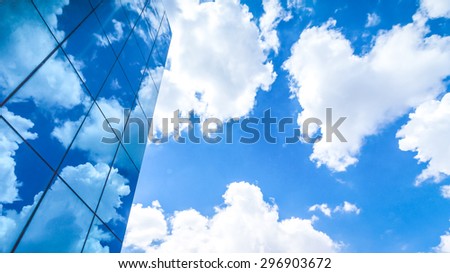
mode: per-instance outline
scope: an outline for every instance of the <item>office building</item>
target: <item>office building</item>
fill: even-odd
[[[103,0],[74,0],[68,1],[25,0],[21,1],[0,1],[0,115],[0,252],[116,252],[120,251],[145,149],[149,127],[148,119],[152,118],[171,38],[170,26],[161,0]]]

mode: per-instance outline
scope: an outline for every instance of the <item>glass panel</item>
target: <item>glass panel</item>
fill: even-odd
[[[147,60],[150,54],[153,47],[159,25],[150,25],[145,17],[148,12],[149,11],[145,10],[144,11],[134,30],[135,38],[137,41],[145,60]]]
[[[144,80],[139,91],[138,97],[139,101],[140,104],[146,116],[146,117],[150,118],[154,116],[153,115],[158,95],[158,91],[155,83],[152,76],[147,73],[147,75]],[[157,70],[152,70],[148,72],[155,74],[155,77],[158,77],[158,70],[161,70],[161,74],[162,73],[162,69],[155,69]]]
[[[164,15],[161,24],[158,34],[155,46],[159,54],[160,59],[159,59],[163,66],[165,65],[168,52],[170,44],[172,32],[166,15]]]
[[[110,128],[97,105],[94,105],[91,110],[87,118],[78,122],[76,126],[82,126],[76,138],[61,167],[60,177],[64,179],[71,188],[94,210],[99,202],[100,196],[104,186],[119,143],[117,138],[111,129],[108,134],[103,128]],[[103,110],[106,110],[114,106],[105,103]],[[105,137],[108,138],[108,141],[101,140]]]
[[[138,177],[138,171],[123,148],[124,147],[120,147],[117,155],[103,195],[99,207],[97,214],[111,229],[119,238],[123,238],[125,233],[127,222],[135,190]]]
[[[16,252],[32,252],[36,253],[61,252],[80,252],[88,231],[93,215],[93,214],[69,188],[63,183],[61,179],[57,179],[45,196],[17,248]]]
[[[120,52],[126,40],[129,35],[131,29],[128,23],[126,15],[124,10],[118,1],[103,1],[101,5],[97,9],[95,12],[98,18],[106,33],[107,39],[112,46],[116,54],[119,55]]]
[[[147,25],[150,36],[154,38],[153,41],[156,38],[160,25],[163,14],[163,13],[159,14],[157,7],[155,7],[155,1],[150,1],[146,8],[141,16],[142,19],[145,20],[146,25]],[[154,45],[152,44],[148,46],[152,49]]]
[[[164,8],[162,2],[159,0],[153,0],[155,1],[150,1],[149,5],[147,7],[146,11],[148,11],[146,17],[151,25],[155,27],[155,28],[159,28],[160,22],[163,16],[164,12]]]
[[[0,102],[3,102],[10,93],[47,57],[56,46],[56,42],[30,1],[0,1],[0,38],[0,75]]]
[[[72,141],[77,129],[76,125],[78,120],[85,115],[91,103],[90,97],[84,88],[79,78],[63,54],[59,49],[38,71],[17,93],[6,105],[9,111],[28,119],[34,124],[34,131],[40,136],[29,141],[30,144],[56,169],[60,162],[64,153]],[[73,123],[66,123],[69,119]]]
[[[68,40],[64,45],[64,51],[69,55],[74,57],[73,63],[82,77],[93,97],[96,97],[100,89],[111,70],[116,58],[112,50],[100,24],[95,16],[90,16]]]
[[[120,115],[117,116],[118,113],[105,113],[106,118],[119,118],[123,119],[123,109],[130,109],[132,106],[135,99],[135,94],[131,88],[132,85],[124,73],[120,64],[117,62],[109,76],[105,85],[99,96],[99,101],[106,102],[111,105],[114,105],[116,109],[120,108]]]
[[[23,139],[29,140],[39,136],[33,132],[31,122],[18,116],[10,117],[14,115],[3,107],[0,111],[2,116],[7,117],[11,120],[11,124],[22,137],[20,137],[7,125],[3,119],[0,119],[0,223],[0,252],[10,252],[19,234],[22,230],[35,204],[51,180],[54,172],[23,142]]]
[[[93,223],[83,250],[84,253],[118,253],[121,251],[121,247],[122,243],[112,234],[110,230],[106,228],[100,220],[96,217]]]
[[[126,128],[125,128],[122,140],[123,145],[126,150],[137,168],[140,169],[146,146],[149,130],[150,125],[144,113],[139,105],[131,112]]]
[[[138,20],[144,6],[146,1],[142,0],[119,0],[122,5],[124,9],[130,28],[133,28],[136,23]]]
[[[120,63],[124,69],[125,73],[131,84],[134,92],[137,93],[143,76],[143,71],[145,67],[145,61],[143,57],[138,48],[136,40],[133,35],[131,35],[122,53],[119,58]]]
[[[92,9],[90,4],[88,0],[66,1],[33,0],[34,3],[54,35],[60,43],[64,38],[70,34],[85,17],[89,15],[89,13]]]

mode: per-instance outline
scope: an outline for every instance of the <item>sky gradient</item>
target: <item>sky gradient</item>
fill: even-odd
[[[223,121],[253,117],[262,118],[268,108],[277,119],[292,118],[286,134],[274,134],[277,141],[273,144],[263,140],[250,144],[239,143],[239,138],[249,134],[235,129],[232,144],[178,143],[172,138],[173,131],[169,126],[169,143],[148,144],[132,209],[123,251],[244,252],[450,252],[450,160],[450,97],[449,93],[450,59],[450,4],[449,0],[357,1],[306,0],[218,1],[166,0],[165,4],[173,33],[171,46],[154,117],[154,133],[161,135],[163,118],[172,118],[176,109],[186,118],[192,109],[201,121],[214,117]],[[335,137],[329,142],[286,144],[283,139],[310,117],[326,120],[326,108],[333,109],[333,123],[340,117],[347,117],[340,129],[348,142],[341,142]],[[326,135],[328,128],[323,124],[316,133]],[[203,128],[197,125],[192,129],[200,137]],[[186,136],[189,127],[183,126],[182,136]],[[263,132],[262,123],[252,126]]]

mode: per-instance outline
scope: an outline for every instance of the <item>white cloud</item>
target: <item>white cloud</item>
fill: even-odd
[[[124,248],[131,252],[142,251],[151,246],[153,242],[157,242],[166,238],[168,226],[159,203],[156,200],[151,206],[145,207],[141,204],[133,204],[131,209],[130,216],[128,223],[127,232],[124,241]]]
[[[310,207],[309,210],[311,212],[317,211],[321,211],[322,213],[328,217],[332,217],[332,212],[335,213],[343,213],[347,214],[354,213],[358,215],[360,214],[361,210],[360,208],[359,208],[354,204],[344,201],[344,203],[335,207],[332,211],[328,204],[325,203],[321,204],[316,204]]]
[[[22,143],[22,139],[17,136],[4,122],[0,120],[2,124],[0,128],[0,188],[2,189],[0,192],[0,203],[11,203],[17,200],[19,197],[18,191],[19,183],[15,174],[15,169],[16,163],[14,159],[15,153],[19,148],[19,145]],[[0,108],[0,113],[22,136],[25,140],[32,140],[37,138],[37,134],[29,131],[34,125],[32,121],[13,114],[6,107]]]
[[[436,18],[443,17],[450,18],[450,1],[446,0],[421,0],[421,8],[424,9],[430,18]]]
[[[365,26],[366,27],[373,27],[378,25],[381,21],[380,17],[375,13],[368,13],[367,16],[367,22]]]
[[[402,127],[397,134],[400,149],[404,151],[412,151],[417,153],[415,157],[419,162],[425,162],[429,164],[416,179],[416,184],[418,185],[427,180],[432,179],[436,182],[440,182],[444,178],[450,175],[450,163],[448,159],[450,156],[450,141],[448,136],[450,135],[450,94],[446,94],[441,101],[433,100],[425,102],[418,107],[414,113],[410,114],[410,119],[407,124]]]
[[[331,210],[328,206],[328,204],[318,204],[311,206],[309,209],[310,212],[313,212],[318,210],[320,211],[325,215],[329,217],[331,217]]]
[[[379,132],[385,126],[394,121],[422,103],[433,98],[446,89],[443,81],[450,73],[450,37],[443,37],[436,35],[428,35],[429,31],[425,25],[426,20],[419,15],[414,15],[414,22],[403,26],[395,26],[390,30],[379,33],[370,52],[362,56],[355,55],[350,42],[335,27],[335,21],[331,20],[320,27],[311,27],[303,31],[298,41],[292,48],[292,55],[284,64],[284,68],[289,71],[291,79],[291,91],[296,95],[303,110],[299,115],[298,121],[301,125],[305,119],[312,117],[319,118],[325,123],[326,108],[333,108],[333,124],[340,117],[348,117],[339,129],[348,142],[340,142],[335,136],[332,142],[322,141],[314,144],[311,158],[318,166],[325,165],[333,171],[345,171],[347,167],[356,163],[361,148],[366,138]],[[322,134],[327,134],[326,126],[321,126]]]
[[[273,50],[277,55],[280,45],[279,37],[276,29],[281,20],[282,20],[288,16],[281,5],[279,0],[263,0],[263,5],[264,13],[261,17],[259,21],[259,25],[261,32],[261,36],[263,48],[268,51]]]
[[[442,186],[441,189],[441,195],[445,198],[450,199],[450,185],[444,185],[446,186]]]
[[[435,252],[446,253],[450,253],[450,233],[446,233],[445,235],[440,236],[440,240],[441,238],[440,244],[436,247],[434,249]]]
[[[264,201],[262,192],[258,187],[245,182],[230,183],[224,195],[224,206],[216,208],[216,213],[209,219],[193,209],[176,212],[169,220],[164,219],[162,210],[157,203],[145,208],[141,205],[134,205],[132,209],[126,237],[122,251],[173,252],[333,252],[339,250],[339,245],[325,234],[314,229],[312,220],[294,218],[279,220],[277,205],[271,205]],[[144,222],[139,221],[144,218]]]
[[[353,213],[359,215],[361,211],[360,207],[359,209],[355,204],[350,203],[346,201],[344,201],[343,205],[337,206],[334,210],[333,212],[339,212],[348,214]]]
[[[203,118],[214,116],[223,120],[247,115],[253,109],[256,94],[259,89],[268,91],[276,76],[273,70],[273,65],[267,59],[267,54],[260,40],[260,32],[247,6],[241,4],[236,0],[218,0],[214,2],[199,3],[195,0],[173,0],[166,2],[167,9],[173,33],[169,55],[170,68],[164,72],[164,79],[156,108],[155,119],[157,129],[161,130],[161,118],[173,117],[173,112],[178,109],[185,115],[193,108]]]

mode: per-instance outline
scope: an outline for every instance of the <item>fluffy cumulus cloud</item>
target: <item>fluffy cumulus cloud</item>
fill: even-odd
[[[321,204],[316,204],[310,207],[309,210],[311,212],[319,211],[323,213],[325,216],[330,217],[332,216],[332,212],[335,213],[351,214],[355,214],[359,215],[361,211],[361,209],[356,206],[356,205],[346,201],[343,201],[345,202],[341,205],[336,206],[333,210],[329,207],[329,205],[325,203]]]
[[[450,94],[446,94],[441,101],[433,100],[423,103],[416,109],[414,113],[410,114],[410,119],[407,124],[402,127],[396,135],[400,138],[399,143],[400,149],[404,151],[412,151],[416,153],[415,158],[420,162],[426,162],[427,166],[416,179],[416,184],[419,184],[427,180],[432,179],[436,182],[440,182],[444,178],[450,175],[450,163],[448,159],[450,156],[450,141],[448,137],[450,134],[450,126],[449,122],[450,116]]]
[[[326,116],[326,108],[332,108],[333,120],[328,120],[332,125],[341,117],[348,117],[338,129],[348,142],[342,142],[334,136],[331,142],[323,140],[314,144],[311,158],[318,166],[325,165],[333,171],[345,171],[347,167],[356,163],[361,148],[366,138],[379,132],[382,128],[421,104],[435,97],[446,89],[443,81],[450,73],[450,37],[443,37],[429,34],[425,18],[419,14],[415,14],[413,22],[403,26],[396,25],[391,30],[379,32],[370,51],[362,57],[355,54],[350,41],[346,39],[342,33],[334,27],[336,22],[331,20],[321,26],[310,27],[303,31],[298,41],[294,44],[290,58],[284,64],[284,68],[289,72],[291,80],[291,90],[296,96],[302,108],[297,121],[301,125],[308,118],[313,117],[321,119],[323,123],[320,129],[323,136],[327,135]]]
[[[261,89],[267,91],[276,78],[272,63],[268,61],[266,47],[260,38],[261,32],[255,22],[247,6],[243,5],[237,0],[222,0],[201,3],[197,0],[172,0],[165,1],[173,33],[169,57],[169,67],[164,73],[164,80],[162,84],[155,115],[156,127],[161,130],[161,118],[173,117],[173,112],[178,109],[185,114],[194,109],[201,118],[213,116],[223,120],[243,116],[249,113],[255,104],[255,98],[257,91]],[[269,32],[275,24],[273,20],[278,20],[274,17],[265,19],[265,24]]]
[[[440,236],[441,242],[440,240],[440,244],[436,247],[434,249],[435,252],[448,253],[450,253],[450,233],[446,233],[445,235]]]
[[[424,11],[425,9],[425,11],[430,18],[438,18],[443,17],[450,18],[450,1],[446,0],[421,0],[421,6]]]
[[[0,69],[0,93],[2,100],[15,88],[19,85],[22,80],[56,47],[56,42],[30,3],[22,1],[16,2],[7,1],[2,6],[0,13],[2,20],[0,27],[0,33],[3,38],[0,43],[0,61],[2,65]],[[33,86],[26,85],[15,95],[14,100],[32,99],[36,104],[47,107],[57,107],[70,108],[81,103],[86,99],[78,78],[69,63],[64,57],[54,54],[46,63],[32,78]],[[61,14],[63,8],[69,1],[51,1],[38,4],[42,10],[44,18],[48,20],[49,26],[53,29],[57,36],[62,36],[63,32],[57,30],[57,19],[56,15]]]
[[[154,201],[151,206],[145,207],[141,204],[135,204],[132,206],[125,239],[124,249],[129,252],[135,252],[144,251],[152,247],[154,243],[159,242],[167,236],[168,225],[159,202]]]
[[[216,208],[215,214],[209,218],[202,215],[197,211],[192,209],[177,212],[170,218],[166,219],[161,208],[157,202],[147,208],[139,204],[133,206],[123,248],[123,251],[170,252],[333,252],[339,250],[339,244],[333,241],[330,237],[314,228],[312,220],[293,218],[280,220],[277,206],[269,204],[264,201],[262,192],[257,186],[244,182],[230,184],[224,195],[224,206]]]

